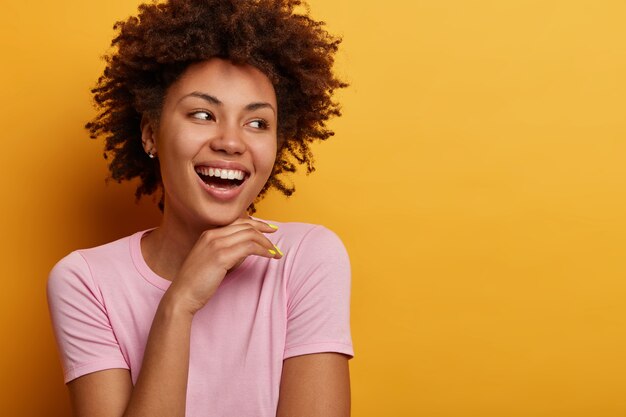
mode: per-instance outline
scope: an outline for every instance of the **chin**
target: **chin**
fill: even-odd
[[[179,200],[178,204],[171,200],[169,205],[166,197],[164,213],[164,221],[184,227],[203,231],[217,227],[222,227],[231,224],[240,218],[248,218],[247,209],[249,205],[247,205],[233,201],[226,203],[210,202],[199,200],[183,202]]]
[[[241,210],[236,209],[233,207],[224,206],[226,207],[216,207],[208,209],[201,213],[200,212],[198,218],[200,221],[200,225],[205,229],[216,227],[222,227],[231,224],[240,218],[248,218],[247,208],[248,206]]]

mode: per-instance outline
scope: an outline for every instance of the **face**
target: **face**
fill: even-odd
[[[158,126],[148,122],[142,123],[142,136],[144,148],[158,157],[165,194],[165,219],[174,218],[192,227],[207,228],[226,225],[246,215],[246,209],[262,189],[271,174],[277,151],[277,106],[275,92],[270,80],[256,68],[248,65],[235,65],[225,60],[215,58],[190,66],[185,72],[167,91]]]

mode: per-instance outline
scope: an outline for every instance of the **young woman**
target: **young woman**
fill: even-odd
[[[174,0],[140,6],[140,14],[116,25],[119,32],[105,70],[93,92],[101,113],[88,125],[93,137],[105,136],[112,177],[119,181],[139,177],[138,196],[160,192],[163,215],[160,226],[96,248],[75,251],[59,262],[50,273],[48,293],[51,315],[75,415],[92,417],[323,416],[349,416],[350,408],[348,359],[353,355],[349,325],[350,270],[347,255],[339,239],[325,227],[299,223],[270,223],[248,216],[254,209],[253,202],[272,186],[289,195],[293,190],[279,178],[282,173],[295,171],[294,160],[312,169],[309,142],[331,136],[324,123],[340,111],[331,97],[335,89],[346,86],[332,74],[333,55],[340,43],[323,29],[323,24],[295,12],[299,0]]]

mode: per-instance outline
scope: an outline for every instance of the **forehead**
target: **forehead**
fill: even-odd
[[[274,87],[268,77],[262,72],[253,66],[249,65],[236,65],[227,60],[216,58],[190,65],[181,76],[168,90],[166,101],[174,100],[178,101],[182,97],[195,92],[210,94],[226,104],[239,105],[246,105],[253,102],[267,102],[276,107],[276,99]]]

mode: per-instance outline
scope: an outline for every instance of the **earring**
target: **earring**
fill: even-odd
[[[152,151],[149,151],[147,152],[150,159],[154,159],[155,158],[155,154],[152,153]]]

